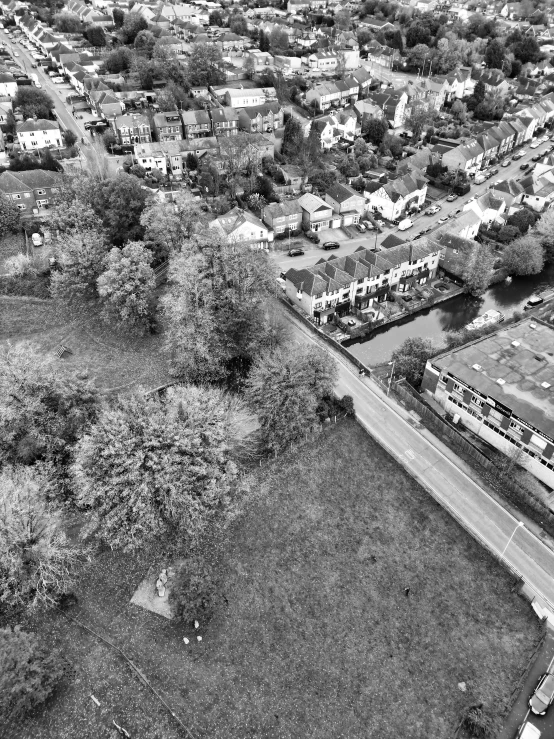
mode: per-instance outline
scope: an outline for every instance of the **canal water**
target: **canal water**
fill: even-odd
[[[554,285],[554,264],[549,264],[541,274],[528,277],[513,278],[512,284],[500,283],[490,288],[482,298],[476,299],[466,295],[460,295],[437,306],[415,314],[401,321],[379,330],[370,338],[362,338],[346,345],[351,353],[368,366],[374,366],[388,362],[394,349],[400,345],[405,339],[413,337],[430,338],[438,347],[444,343],[444,332],[461,329],[479,315],[490,309],[500,310],[508,319],[517,310],[521,311],[531,295]]]

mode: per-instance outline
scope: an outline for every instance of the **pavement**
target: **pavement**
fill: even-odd
[[[472,478],[470,468],[426,429],[419,430],[408,412],[387,396],[374,380],[360,375],[342,355],[320,339],[283,307],[287,321],[291,325],[293,337],[298,343],[317,343],[337,359],[339,376],[336,390],[340,396],[347,394],[353,397],[358,420],[379,443],[479,541],[548,606],[554,615],[554,551],[541,540],[537,533],[495,499]]]

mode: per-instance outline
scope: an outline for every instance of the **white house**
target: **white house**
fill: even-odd
[[[386,218],[390,220],[398,219],[402,216],[422,207],[425,201],[427,190],[427,181],[417,169],[399,179],[384,182],[378,181],[367,183],[364,195],[367,199],[367,211],[379,212]]]
[[[17,93],[17,84],[13,76],[9,73],[0,71],[0,97],[6,97],[14,98]]]
[[[252,248],[268,248],[269,241],[273,241],[273,234],[262,221],[248,211],[243,210],[238,207],[236,207],[227,213],[217,218],[209,224],[210,228],[214,229],[230,243],[234,243],[238,242],[247,244]]]
[[[27,121],[17,124],[16,131],[19,144],[23,150],[34,150],[42,148],[48,148],[63,147],[63,142],[58,123],[56,122],[43,119],[28,119]]]

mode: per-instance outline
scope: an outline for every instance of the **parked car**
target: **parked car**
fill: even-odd
[[[300,256],[304,255],[304,251],[299,248],[289,249],[288,256],[291,257]]]
[[[531,161],[536,162],[537,162],[542,159],[544,155],[542,154],[536,154],[538,155],[534,155],[531,159]]]
[[[355,224],[358,231],[362,233],[366,232],[366,228],[363,223],[359,222],[361,223]]]
[[[375,221],[381,229],[385,228],[386,226],[385,222],[383,220],[376,218]]]
[[[513,157],[514,160],[517,160],[523,157],[525,153],[526,152],[519,151],[514,154]]]
[[[512,160],[510,159],[505,159],[501,164],[502,167],[508,167],[510,164]]]
[[[440,218],[438,222],[442,224],[447,222],[448,221],[448,217],[447,216],[445,217]]]
[[[518,732],[516,739],[540,739],[541,735],[541,731],[539,729],[529,722],[524,722],[526,723],[522,724]]]
[[[375,226],[368,220],[364,220],[362,221],[367,230],[371,230],[375,229]]]
[[[489,176],[494,176],[498,174],[499,173],[499,169],[498,168],[494,168],[490,170],[489,171]]]
[[[38,233],[33,233],[31,237],[32,242],[33,246],[38,247],[42,246],[43,244],[43,240],[42,236]]]
[[[535,149],[539,147],[540,145],[540,141],[535,141],[531,143],[530,146],[531,149]]]
[[[520,166],[520,170],[524,170],[523,171],[527,170],[530,166],[530,164],[529,163],[525,163],[521,165]]]
[[[531,296],[530,298],[525,305],[523,309],[525,310],[529,310],[538,306],[544,303],[544,298],[543,298],[539,296]]]
[[[323,247],[324,250],[330,250],[339,249],[341,245],[337,242],[324,242]]]
[[[308,231],[305,235],[309,240],[316,244],[320,244],[320,240],[319,237],[315,233]]]
[[[452,202],[457,199],[458,196],[456,194],[452,193],[446,198],[447,202]]]
[[[426,215],[433,215],[439,212],[442,206],[438,205],[434,205],[427,209],[425,212]]]
[[[531,699],[529,701],[529,706],[532,712],[537,715],[544,715],[554,700],[554,675],[552,674],[545,673],[540,679]]]

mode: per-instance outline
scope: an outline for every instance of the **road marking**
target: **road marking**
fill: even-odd
[[[413,451],[411,449],[407,449],[409,450],[406,450],[405,455],[408,459],[413,460],[415,459],[415,455]]]

